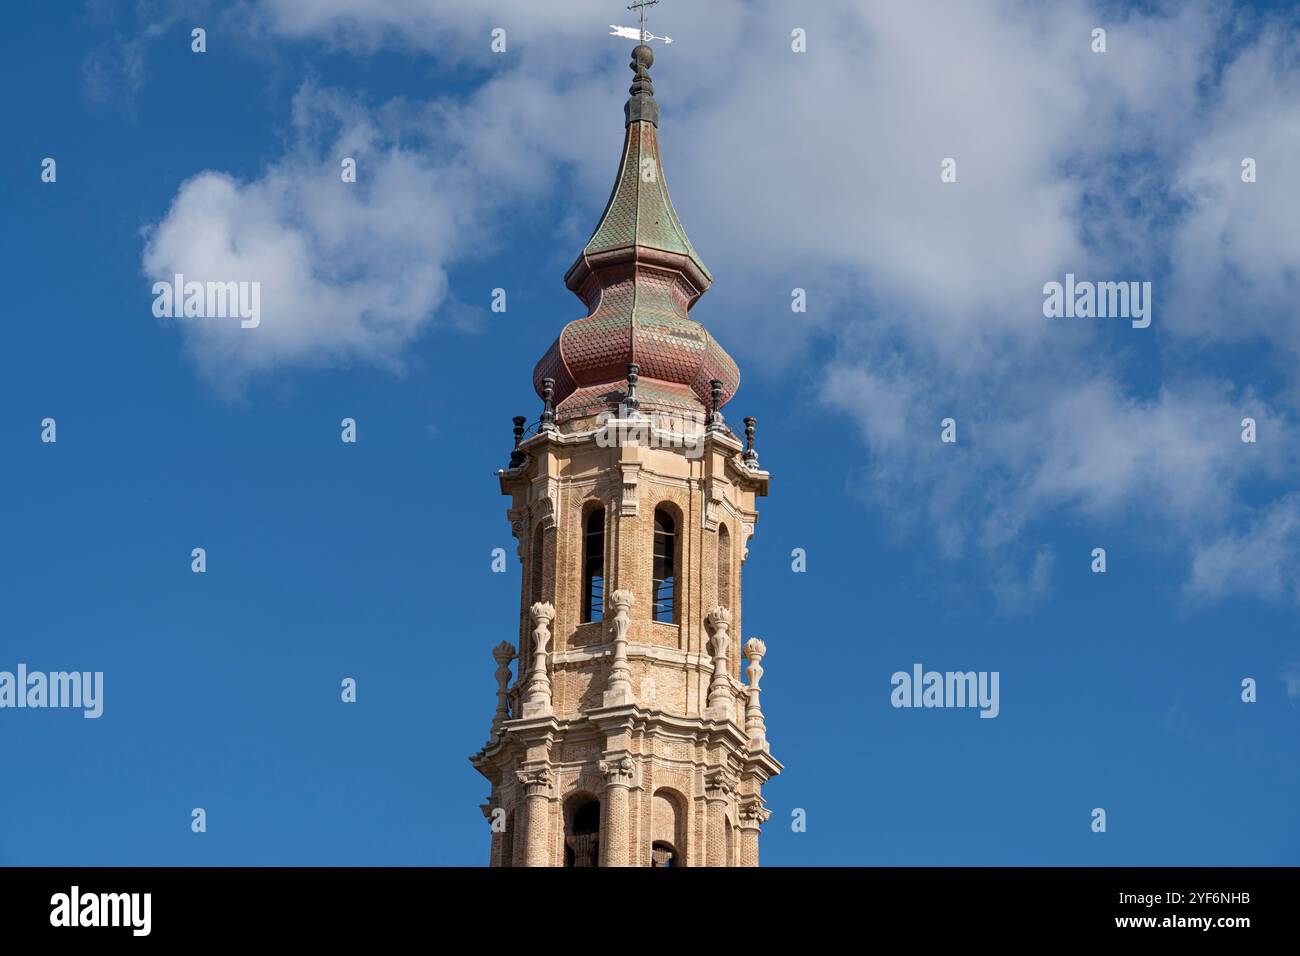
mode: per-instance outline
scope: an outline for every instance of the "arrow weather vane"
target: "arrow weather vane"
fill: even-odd
[[[638,0],[628,6],[627,10],[638,10],[640,24],[639,28],[615,26],[611,24],[611,31],[610,35],[630,39],[636,39],[643,43],[653,40],[661,40],[666,44],[671,44],[674,40],[668,36],[660,37],[648,32],[645,28],[646,8],[657,4],[660,0]]]

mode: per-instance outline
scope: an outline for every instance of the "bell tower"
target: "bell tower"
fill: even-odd
[[[599,224],[564,279],[588,312],[565,326],[534,368],[533,386],[544,404],[535,427],[516,417],[514,451],[499,477],[523,569],[518,651],[507,641],[496,646],[497,705],[488,742],[470,761],[492,785],[484,813],[492,823],[492,866],[757,866],[760,825],[768,818],[761,787],[782,768],[771,754],[759,698],[764,642],[742,639],[742,570],[768,480],[754,448],[754,418],[746,418],[742,443],[721,413],[739,386],[739,370],[729,354],[688,312],[713,281],[686,235],[665,186],[659,146],[659,109],[649,71],[655,59],[644,32],[630,63],[635,76],[625,108],[626,133],[618,177]]]

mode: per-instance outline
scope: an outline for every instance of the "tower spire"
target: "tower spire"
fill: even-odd
[[[719,406],[730,400],[739,385],[739,370],[727,351],[688,313],[713,280],[690,241],[674,207],[665,182],[659,140],[660,111],[650,74],[655,53],[644,41],[631,50],[630,69],[635,73],[625,108],[625,137],[618,175],[604,211],[590,239],[566,275],[565,283],[586,305],[590,314],[567,324],[534,369],[534,385],[540,396],[545,378],[553,379],[557,424],[615,409],[626,394],[625,370],[631,362],[640,366],[640,401],[642,409],[703,418],[713,409],[713,379],[722,382]],[[643,29],[617,28],[641,36]]]

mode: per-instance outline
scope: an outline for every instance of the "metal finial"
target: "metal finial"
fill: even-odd
[[[611,35],[628,39],[637,39],[643,46],[653,40],[660,40],[667,44],[674,42],[670,36],[659,37],[646,30],[645,25],[647,9],[658,4],[660,0],[637,0],[626,8],[630,11],[639,11],[639,26],[634,28],[611,25]]]
[[[522,452],[520,446],[522,442],[526,420],[525,416],[513,416],[514,447],[511,454],[509,466],[511,469],[521,466],[526,460],[526,454]]]
[[[638,363],[629,363],[627,366],[627,380],[628,386],[627,393],[624,404],[629,410],[635,410],[639,408],[639,402],[636,395],[636,389],[640,368]]]
[[[756,423],[756,418],[750,416],[743,419],[745,425],[746,443],[746,448],[744,454],[744,460],[747,466],[753,469],[758,469],[759,465],[758,455],[754,446],[754,442]]]
[[[724,427],[724,421],[720,409],[722,398],[723,382],[718,379],[712,379],[710,383],[711,387],[711,409],[706,423],[710,430],[719,431]]]
[[[556,431],[554,404],[554,378],[547,377],[542,380],[544,405],[539,428],[543,432]]]
[[[646,11],[648,8],[658,4],[660,0],[635,0],[626,8],[630,11],[636,10],[639,15],[640,29],[640,33],[643,43],[645,36],[645,29]]]
[[[633,49],[630,67],[636,76],[629,90],[630,96],[625,105],[625,126],[640,121],[650,122],[657,127],[659,119],[659,107],[654,98],[653,84],[649,75],[649,69],[654,63],[654,52],[648,44],[652,40],[659,39],[667,44],[672,42],[671,37],[656,37],[645,29],[645,9],[656,4],[659,0],[637,0],[627,8],[639,11],[640,23],[638,28],[611,26],[611,35],[638,40],[638,45]]]

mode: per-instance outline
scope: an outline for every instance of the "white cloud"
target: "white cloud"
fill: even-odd
[[[948,379],[939,365],[904,364],[899,358],[878,370],[871,355],[838,359],[827,371],[822,398],[856,420],[873,463],[861,484],[861,496],[900,523],[928,527],[940,552],[957,559],[973,547],[1006,563],[1042,530],[1036,523],[1062,517],[1122,532],[1136,517],[1162,532],[1163,540],[1191,548],[1241,518],[1240,489],[1245,482],[1284,474],[1292,465],[1289,426],[1257,397],[1208,380],[1163,390],[1151,397],[1128,396],[1110,375],[1060,377],[1058,368]],[[1246,407],[1271,435],[1267,444],[1243,444],[1239,424]],[[940,420],[951,415],[957,420],[957,445],[940,443]]]
[[[1170,283],[1178,321],[1172,328],[1179,335],[1225,342],[1261,336],[1290,365],[1300,353],[1300,340],[1295,333],[1295,308],[1300,295],[1300,242],[1295,231],[1300,209],[1300,179],[1295,166],[1300,150],[1300,36],[1271,29],[1227,66],[1220,85],[1202,119],[1203,129],[1177,173],[1178,196],[1190,206],[1174,232],[1171,253],[1174,270]],[[1258,180],[1250,185],[1241,180],[1243,158],[1256,160]],[[1269,357],[1257,352],[1261,364]]]
[[[668,179],[684,222],[718,282],[696,312],[751,370],[788,371],[823,334],[834,347],[812,391],[856,421],[872,460],[859,493],[906,524],[924,522],[942,552],[955,558],[974,546],[1025,569],[994,589],[1025,601],[1047,589],[1053,556],[1034,538],[1036,523],[1058,515],[1120,532],[1138,525],[1194,557],[1189,589],[1208,594],[1220,587],[1204,562],[1273,561],[1277,589],[1296,571],[1268,529],[1294,506],[1283,498],[1254,515],[1242,498],[1247,486],[1295,474],[1291,392],[1229,376],[1205,347],[1248,331],[1293,354],[1300,185],[1283,171],[1300,149],[1300,85],[1295,34],[1272,26],[1255,38],[1218,5],[1191,2],[1122,14],[1090,2],[866,4],[841,0],[803,7],[723,1],[654,10],[657,31],[676,36],[655,67]],[[372,2],[265,0],[253,9],[271,34],[365,51],[394,46],[493,71],[468,104],[444,110],[455,156],[398,153],[380,123],[367,141],[383,189],[339,197],[331,149],[297,150],[255,183],[192,180],[164,224],[222,223],[214,242],[181,228],[153,263],[168,268],[197,250],[238,265],[244,226],[285,248],[278,261],[287,297],[304,308],[268,353],[237,355],[250,345],[191,341],[207,363],[246,369],[354,358],[400,364],[402,349],[441,301],[458,210],[486,202],[484,188],[551,193],[573,173],[577,232],[594,223],[616,164],[627,43],[605,37],[609,8],[593,4]],[[1092,279],[1156,279],[1154,326],[1143,333],[1122,322],[1043,320],[1041,286],[1067,272]],[[334,269],[343,235],[371,237],[350,272]],[[413,248],[429,268],[402,287],[391,266]],[[963,438],[956,448],[937,443],[939,418],[956,416]],[[1261,421],[1261,443],[1243,446],[1237,425],[1246,414]],[[508,29],[512,52],[494,57],[488,47],[492,26]],[[385,221],[384,208],[429,210],[422,223]],[[809,289],[810,314],[789,313],[789,288]],[[1241,156],[1260,160],[1260,183],[1240,184]],[[1092,27],[1107,26],[1108,53],[1089,51]],[[808,30],[808,53],[789,51],[793,25]],[[939,161],[957,159],[958,183],[940,183]],[[448,186],[442,165],[479,167]],[[1293,361],[1281,368],[1283,385],[1297,385]]]
[[[211,23],[209,0],[137,0],[129,9],[137,29],[125,39],[117,22],[125,6],[106,0],[87,0],[85,14],[88,22],[106,34],[106,38],[87,54],[82,63],[82,89],[87,98],[101,105],[119,107],[131,112],[136,96],[149,79],[148,58],[149,49],[172,31],[188,24]],[[177,41],[188,47],[190,40],[186,35]]]
[[[1194,553],[1188,589],[1195,597],[1214,599],[1236,595],[1300,601],[1300,495],[1290,494],[1266,507],[1246,528],[1227,533],[1198,547]]]
[[[561,4],[538,3],[534,0],[497,0],[490,4],[472,0],[369,0],[361,4],[351,0],[267,0],[253,8],[259,26],[281,37],[320,40],[361,54],[386,47],[431,52],[450,61],[491,57],[491,31],[498,27],[507,30],[507,53],[511,45],[554,43],[555,39],[585,32],[602,33],[612,8],[602,0],[569,0]]]
[[[487,213],[500,198],[498,181],[470,174],[457,150],[435,160],[432,150],[407,146],[423,127],[454,137],[454,120],[438,123],[434,111],[395,104],[374,114],[335,93],[305,85],[294,102],[294,147],[255,179],[243,182],[217,171],[203,171],[182,184],[166,216],[148,230],[143,269],[150,280],[168,280],[175,272],[197,281],[260,281],[262,321],[254,330],[220,319],[181,319],[176,322],[202,374],[224,395],[239,395],[252,378],[282,366],[322,367],[360,361],[401,369],[404,349],[447,301],[447,264],[488,238]],[[357,183],[344,183],[340,175],[343,156],[357,159]]]

